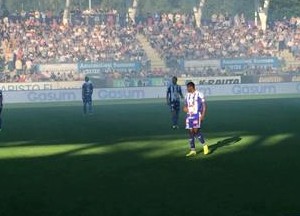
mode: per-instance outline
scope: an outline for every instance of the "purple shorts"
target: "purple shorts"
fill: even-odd
[[[201,119],[200,121],[201,114],[199,113],[195,114],[187,114],[186,119],[186,129],[199,128],[201,127]]]

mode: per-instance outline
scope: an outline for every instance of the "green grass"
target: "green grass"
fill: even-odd
[[[300,215],[299,197],[300,193],[300,154],[300,96],[288,96],[267,97],[252,97],[247,99],[239,98],[208,98],[208,110],[207,117],[202,127],[212,153],[204,157],[200,144],[197,148],[198,154],[195,158],[184,158],[188,148],[187,135],[184,129],[170,130],[170,113],[163,100],[115,101],[102,101],[95,104],[95,112],[93,116],[82,116],[80,103],[14,104],[6,105],[3,115],[4,127],[0,135],[0,216],[19,216],[23,215],[54,216],[140,216],[144,215],[179,216],[189,215],[220,216],[295,216]],[[183,113],[180,121],[184,123]]]

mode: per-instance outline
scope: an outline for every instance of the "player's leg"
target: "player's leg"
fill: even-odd
[[[173,128],[175,128],[176,122],[176,111],[174,108],[172,111],[172,124]]]
[[[172,113],[172,128],[174,129],[178,128],[178,121],[177,117],[178,115],[178,111],[177,110],[173,110]]]
[[[2,106],[0,109],[0,132],[2,129]]]
[[[181,103],[177,102],[175,104],[175,110],[174,123],[173,121],[174,124],[177,129],[179,128],[178,124],[179,118],[180,108],[180,104]]]
[[[186,128],[188,131],[189,135],[189,139],[190,151],[186,156],[188,157],[196,155],[195,143],[195,139],[194,132],[192,127],[193,119],[189,117],[187,117],[186,120]]]
[[[89,99],[88,104],[88,110],[89,114],[92,114],[93,110],[92,105],[92,101],[93,100]]]
[[[172,101],[170,104],[171,115],[172,127],[174,130],[176,127],[176,116],[175,103]]]
[[[201,121],[200,117],[201,117],[199,113],[197,114],[195,114],[193,124],[193,131],[195,135],[195,136],[199,141],[200,143],[204,144],[205,142],[204,138],[201,132],[200,131],[201,125]]]
[[[189,137],[190,151],[186,156],[188,157],[196,155],[195,142],[195,137],[192,129],[190,129],[189,132]]]
[[[200,128],[195,128],[195,132],[194,130],[195,135],[201,144],[205,144],[205,140],[203,135],[200,130]]]
[[[85,99],[83,99],[83,113],[86,114],[87,112],[87,100]]]
[[[203,135],[200,130],[200,128],[194,128],[194,132],[195,136],[203,146],[204,153],[205,155],[209,154],[209,151],[208,146],[205,142],[205,140]]]
[[[177,129],[179,128],[178,124],[179,116],[180,108],[180,104],[178,102],[174,101],[173,102],[172,101],[170,105],[172,116],[172,127],[173,129]]]
[[[205,140],[203,134],[202,134],[200,129],[201,127],[201,118],[200,114],[196,114],[198,115],[195,115],[195,118],[193,122],[194,123],[193,126],[193,131],[195,136],[203,146],[204,153],[205,155],[209,153],[208,146],[209,145],[205,144]]]

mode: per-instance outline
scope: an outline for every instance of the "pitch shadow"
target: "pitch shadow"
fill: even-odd
[[[238,136],[234,136],[234,137],[229,138],[219,141],[216,143],[209,146],[210,148],[210,154],[214,153],[216,150],[225,146],[231,145],[236,143],[242,140],[242,138]]]

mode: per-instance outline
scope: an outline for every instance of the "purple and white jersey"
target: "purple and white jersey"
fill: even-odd
[[[203,106],[202,104],[205,102],[205,98],[203,93],[196,90],[195,92],[191,93],[187,93],[185,99],[185,104],[188,109],[188,110],[187,114],[194,115],[192,114],[197,114],[202,112]]]

